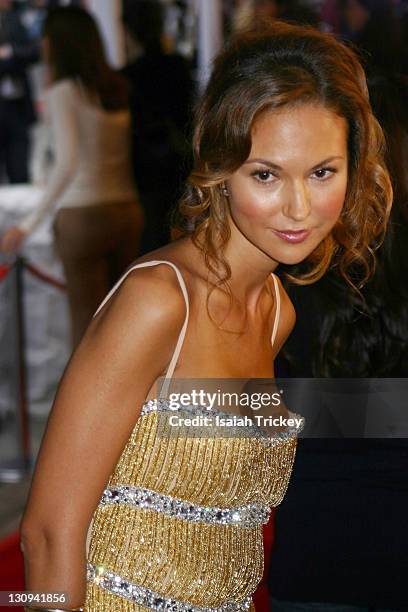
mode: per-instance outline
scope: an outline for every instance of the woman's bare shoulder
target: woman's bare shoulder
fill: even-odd
[[[158,325],[162,329],[171,326],[181,326],[185,317],[186,309],[185,300],[175,270],[165,264],[160,264],[137,268],[135,263],[122,278],[120,284],[97,312],[89,328],[90,333],[94,330],[98,332],[107,325],[112,326],[129,324],[132,329],[136,323],[138,327],[150,327]]]
[[[174,241],[155,250],[146,254],[134,261],[130,268],[133,276],[139,277],[161,279],[168,282],[170,286],[181,288],[175,272],[173,266],[177,268],[187,289],[190,289],[196,278],[206,278],[206,269],[203,263],[201,254],[197,247],[193,245],[191,240],[188,236]],[[136,267],[149,262],[154,262],[154,264],[141,268]],[[143,273],[137,274],[138,270],[143,270]]]

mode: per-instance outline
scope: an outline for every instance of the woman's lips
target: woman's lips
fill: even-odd
[[[311,230],[285,231],[272,230],[276,235],[287,242],[292,243],[300,243],[304,241],[310,234]]]

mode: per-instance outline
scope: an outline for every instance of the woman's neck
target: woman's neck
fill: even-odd
[[[233,222],[230,224],[231,232],[231,237],[227,244],[224,252],[224,256],[231,269],[231,277],[228,282],[232,292],[236,299],[244,305],[251,311],[255,310],[260,298],[269,284],[268,280],[271,274],[276,268],[278,263],[271,258],[248,240],[238,229]]]
[[[278,263],[271,258],[248,240],[239,230],[231,219],[228,218],[231,234],[222,256],[231,268],[231,276],[228,280],[228,284],[235,299],[245,310],[254,312],[261,296],[265,294],[265,290],[270,294],[270,275],[276,268]],[[201,269],[202,278],[208,278],[209,282],[217,284],[219,279],[212,273],[208,271],[204,259],[203,252],[195,247],[190,238],[185,245],[190,252],[188,256],[191,262],[197,257],[196,266]]]

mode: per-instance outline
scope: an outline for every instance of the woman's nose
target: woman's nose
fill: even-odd
[[[309,191],[303,181],[300,181],[288,188],[283,209],[283,213],[288,217],[296,221],[304,221],[309,215],[311,210],[310,197]]]

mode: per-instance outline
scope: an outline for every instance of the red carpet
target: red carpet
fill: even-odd
[[[0,540],[0,591],[19,591],[24,590],[24,567],[23,556],[19,547],[19,530]],[[23,607],[8,606],[6,607],[1,606],[1,612],[23,612]]]
[[[24,590],[24,567],[23,556],[19,547],[19,530],[0,540],[0,591]],[[267,577],[270,555],[274,539],[274,512],[272,512],[269,522],[264,528],[265,569],[263,579],[255,594],[254,599],[256,608],[256,612],[269,612],[268,590],[266,581]],[[5,607],[1,606],[1,612],[23,612],[23,607]]]

